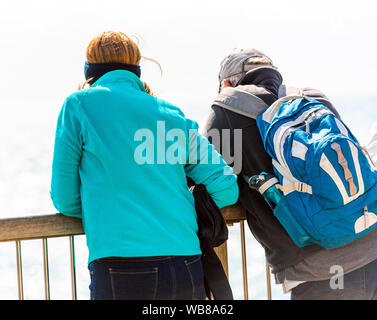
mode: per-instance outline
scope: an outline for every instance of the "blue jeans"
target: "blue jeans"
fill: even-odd
[[[377,260],[376,260],[364,266],[343,276],[343,288],[331,288],[330,284],[330,280],[315,281],[307,282],[299,285],[292,290],[291,297],[292,300],[377,300]]]
[[[200,255],[193,256],[174,256],[152,257],[141,257],[133,258],[111,257],[96,260],[90,263],[88,267],[90,274],[91,282],[89,287],[90,291],[90,299],[95,300],[170,300],[174,299],[185,300],[200,300],[206,297],[204,286],[202,264]]]

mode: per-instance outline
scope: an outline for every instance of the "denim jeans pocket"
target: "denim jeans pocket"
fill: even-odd
[[[204,281],[203,270],[201,260],[201,256],[193,258],[190,262],[190,260],[186,260],[184,261],[187,268],[188,273],[189,273],[192,285],[192,299],[195,300],[201,300],[205,299],[206,295],[204,287]]]
[[[156,298],[158,281],[158,269],[159,268],[155,267],[148,270],[127,270],[127,271],[120,269],[109,268],[109,273],[111,282],[112,298],[118,300],[153,300]]]

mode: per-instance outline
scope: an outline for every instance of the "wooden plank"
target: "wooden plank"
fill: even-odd
[[[84,234],[81,219],[65,216],[61,214],[55,214],[51,215],[46,215],[6,219],[0,220],[0,241],[11,241],[18,240],[35,239],[45,237],[55,237],[71,235],[79,235]]]
[[[221,210],[225,220],[228,224],[230,224],[241,221],[246,219],[246,210],[238,203],[235,204],[235,205],[224,207]]]
[[[65,216],[61,214],[54,214],[50,215],[45,215],[14,218],[4,219],[0,220],[0,242],[7,241],[34,239],[46,237],[55,237],[73,235],[79,235],[84,234],[81,219]],[[246,215],[245,211],[238,203],[236,205],[225,207],[221,210],[227,223],[233,223],[245,219]]]

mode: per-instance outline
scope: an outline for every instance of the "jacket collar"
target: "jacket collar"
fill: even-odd
[[[277,98],[278,98],[279,87],[281,86],[283,80],[281,74],[275,69],[271,67],[265,66],[248,71],[239,81],[237,86],[242,85],[252,85],[264,88]]]
[[[95,82],[94,81],[93,85],[90,87],[105,86],[110,83],[119,82],[123,82],[135,88],[145,92],[146,91],[144,86],[140,79],[133,73],[129,71],[125,70],[115,70],[106,73]]]
[[[223,88],[213,103],[214,104],[234,112],[250,117],[254,119],[273,103],[278,97],[279,88],[282,82],[282,77],[278,71],[270,67],[261,67],[247,72],[239,81],[236,87],[227,87]]]
[[[250,86],[224,87],[215,99],[213,105],[219,106],[223,108],[242,115],[256,119],[258,115],[268,108],[268,106],[256,93],[257,90],[261,91],[266,92],[263,88],[258,88],[257,86],[253,86],[249,85]],[[255,90],[248,90],[253,89]]]

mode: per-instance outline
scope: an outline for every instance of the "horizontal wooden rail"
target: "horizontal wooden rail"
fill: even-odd
[[[82,235],[84,232],[81,219],[65,216],[61,214],[52,214],[50,215],[44,215],[36,216],[0,219],[0,242],[9,241],[33,239],[74,235]],[[245,219],[245,210],[238,204],[222,208],[222,212],[226,221],[229,224]]]
[[[246,219],[246,210],[238,203],[236,204],[231,206],[223,207],[221,210],[225,220],[228,224],[239,222]]]
[[[81,219],[65,216],[61,214],[54,214],[50,215],[46,215],[25,217],[5,219],[0,220],[0,241],[6,241],[25,240],[42,238],[84,234],[84,232]]]
[[[11,241],[16,241],[17,250],[19,298],[23,300],[23,287],[21,257],[21,240],[43,239],[44,257],[45,285],[46,299],[50,298],[47,252],[47,238],[70,236],[71,266],[72,288],[73,299],[76,299],[76,287],[75,270],[74,253],[73,236],[84,234],[82,219],[66,216],[59,213],[56,214],[0,219],[0,242]],[[246,264],[246,252],[245,245],[244,224],[243,220],[246,220],[246,210],[238,203],[234,205],[225,207],[221,209],[224,218],[228,225],[235,223],[240,222],[243,267],[244,289],[244,298],[248,299]],[[229,277],[228,264],[228,260],[227,243],[225,242],[215,250],[224,267],[225,272]]]

